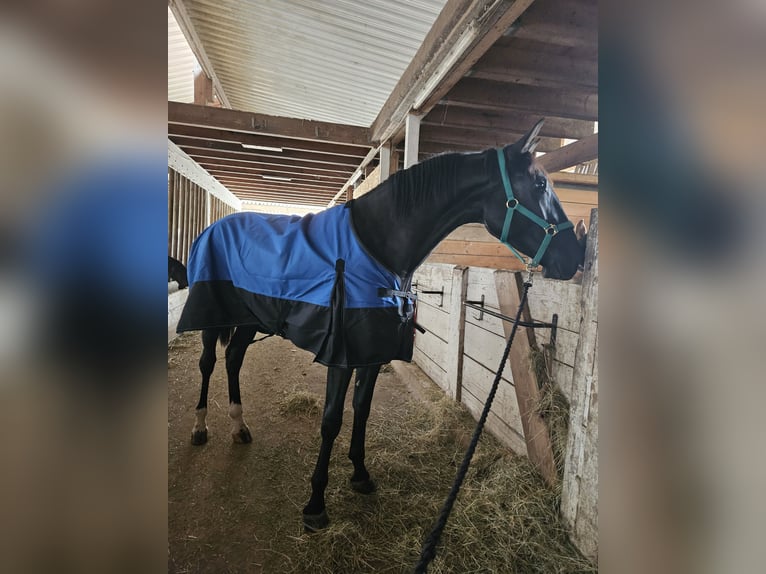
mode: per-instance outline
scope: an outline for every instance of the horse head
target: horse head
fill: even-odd
[[[534,127],[517,142],[497,150],[498,164],[500,168],[502,185],[492,187],[483,209],[483,222],[488,231],[512,249],[529,257],[533,266],[542,265],[544,277],[566,280],[572,278],[584,262],[584,243],[582,230],[578,228],[579,240],[565,213],[545,171],[534,159],[534,150],[539,142],[538,134],[545,120],[541,119]]]

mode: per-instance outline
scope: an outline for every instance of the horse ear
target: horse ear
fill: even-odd
[[[533,153],[540,141],[538,137],[537,137],[545,121],[545,118],[541,118],[527,134],[516,143],[521,145],[521,153]]]
[[[583,239],[587,234],[587,228],[583,219],[581,219],[575,227],[575,235],[578,240]]]

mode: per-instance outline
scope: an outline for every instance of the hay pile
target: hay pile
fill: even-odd
[[[332,523],[328,529],[320,533],[295,537],[290,571],[334,574],[374,572],[409,573],[417,561],[422,542],[430,530],[454,478],[473,429],[474,421],[459,405],[435,391],[431,400],[413,404],[385,420],[370,419],[367,442],[368,468],[379,486],[377,494],[366,497],[350,492],[347,481],[349,470],[347,433],[341,433],[334,450],[326,499]],[[595,566],[583,558],[569,541],[558,512],[559,493],[548,488],[524,457],[513,456],[486,432],[480,442],[469,472],[443,535],[436,559],[429,569],[429,573],[566,573],[595,572]]]

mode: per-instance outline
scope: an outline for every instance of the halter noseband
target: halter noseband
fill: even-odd
[[[500,241],[510,248],[516,257],[530,269],[537,267],[552,239],[558,232],[574,226],[569,220],[561,224],[551,224],[546,221],[521,204],[514,196],[507,170],[504,154],[502,148],[496,148],[497,156],[503,184],[507,198],[506,206],[507,210]],[[532,260],[528,262],[508,241],[508,237],[513,214],[518,211],[543,229],[545,234],[541,244]]]

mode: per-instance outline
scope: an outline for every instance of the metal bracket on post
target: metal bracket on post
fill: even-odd
[[[418,282],[414,282],[412,286],[417,292],[418,295],[424,294],[429,295],[439,295],[440,299],[438,307],[443,307],[444,297],[444,287],[437,291],[435,290],[417,290],[418,286]]]
[[[484,315],[485,295],[482,294],[480,301],[465,301],[465,305],[472,308],[479,310],[479,314],[473,317],[479,321],[483,320]]]
[[[557,340],[557,334],[558,314],[555,313],[552,315],[551,326],[550,347],[555,348]]]

